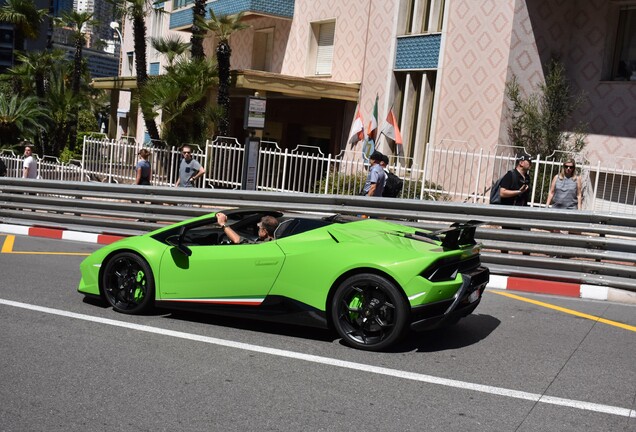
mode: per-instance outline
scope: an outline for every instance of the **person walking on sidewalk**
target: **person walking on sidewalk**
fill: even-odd
[[[32,146],[26,145],[24,152],[24,156],[25,158],[23,162],[23,178],[36,179],[38,178],[38,165],[37,160],[33,157],[32,150]]]

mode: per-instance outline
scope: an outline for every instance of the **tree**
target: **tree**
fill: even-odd
[[[211,60],[179,59],[174,64],[167,66],[165,74],[155,77],[149,82],[140,95],[140,100],[144,110],[160,109],[162,114],[162,138],[170,146],[178,146],[184,142],[201,142],[211,135],[213,126],[218,117],[218,112],[211,107],[209,98],[212,90],[218,83],[216,65]]]
[[[47,132],[50,137],[51,145],[51,155],[58,156],[64,148],[69,138],[69,133],[72,121],[77,121],[73,117],[79,110],[87,105],[87,99],[82,93],[75,95],[67,83],[70,82],[70,72],[68,64],[60,63],[55,66],[51,72],[50,79],[50,85],[46,100],[46,105],[52,119],[52,124]]]
[[[210,9],[211,20],[204,22],[198,21],[198,25],[202,28],[213,33],[216,37],[218,41],[216,50],[216,54],[218,69],[219,84],[217,98],[217,104],[223,111],[222,116],[219,120],[217,130],[218,135],[227,136],[229,132],[230,100],[229,93],[231,83],[230,78],[230,69],[231,49],[229,43],[230,36],[235,32],[250,27],[242,22],[243,12],[233,16],[227,15],[216,16],[212,9]]]
[[[24,94],[34,95],[41,99],[45,97],[47,90],[49,78],[52,69],[55,64],[65,62],[65,53],[61,50],[47,50],[43,51],[29,51],[22,54],[17,54],[18,65],[8,70],[7,74],[21,81],[21,87]]]
[[[8,75],[21,82],[20,86],[23,90],[22,94],[26,95],[37,96],[39,105],[42,109],[48,112],[47,101],[51,72],[55,65],[66,64],[65,55],[62,50],[46,50],[44,51],[29,51],[22,55],[18,54],[19,64],[15,67],[8,70]],[[50,125],[46,125],[40,132],[40,136],[35,138],[34,142],[41,150],[43,154],[54,155],[48,132]]]
[[[37,98],[29,96],[23,98],[17,95],[13,95],[10,99],[5,93],[0,93],[0,146],[4,147],[14,145],[23,139],[32,140],[36,137],[38,133],[50,119],[47,113],[39,106]]]
[[[584,124],[571,125],[573,133],[566,132],[566,128],[571,120],[571,116],[584,100],[584,94],[573,95],[565,73],[565,67],[558,60],[551,60],[548,65],[544,83],[538,85],[538,92],[530,94],[526,99],[522,96],[519,84],[515,76],[506,85],[506,95],[512,104],[508,129],[509,138],[512,145],[525,148],[531,155],[549,156],[556,151],[563,151],[569,153],[579,153],[585,146]]]
[[[205,21],[205,11],[206,0],[195,0],[192,8],[193,20],[191,31],[191,56],[193,59],[202,60],[205,56],[203,45],[203,40],[206,33],[206,28],[200,25],[200,23]]]
[[[17,52],[23,51],[25,39],[38,39],[41,24],[43,23],[48,11],[44,9],[37,9],[33,0],[6,0],[5,4],[0,7],[0,22],[7,22],[15,27],[15,40],[14,47]],[[18,81],[13,81],[13,91],[17,93],[21,92]]]
[[[129,16],[132,21],[133,27],[136,79],[138,91],[141,93],[148,81],[147,66],[146,39],[146,26],[145,19],[147,8],[151,8],[151,4],[146,0],[116,0],[116,7],[122,16]],[[140,104],[142,107],[142,113],[146,127],[151,140],[156,143],[160,142],[159,133],[153,110],[149,110],[148,105]]]
[[[43,9],[37,9],[33,0],[6,0],[5,4],[0,7],[0,21],[6,22],[15,26],[16,33],[15,36],[15,49],[20,51],[24,50],[24,39],[37,39],[40,27],[47,15],[47,10]]]
[[[180,38],[176,36],[170,36],[172,37],[160,38],[151,38],[151,44],[153,48],[162,54],[165,55],[168,61],[168,68],[172,67],[177,59],[182,58],[182,57],[190,46],[187,42],[182,42]]]
[[[94,25],[98,22],[93,19],[93,13],[72,11],[71,13],[65,12],[61,18],[62,22],[73,29],[72,37],[74,42],[75,49],[73,61],[72,83],[71,87],[72,93],[75,98],[79,98],[80,94],[80,85],[83,68],[83,57],[82,52],[83,48],[86,44],[85,27]],[[72,152],[76,144],[78,117],[79,107],[76,107],[71,113],[70,121],[68,123],[68,144]]]

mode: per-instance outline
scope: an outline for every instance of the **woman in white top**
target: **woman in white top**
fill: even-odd
[[[555,176],[552,181],[546,204],[549,207],[551,203],[553,208],[578,209],[579,211],[582,207],[582,184],[580,176],[576,175],[576,165],[574,159],[568,159],[564,164],[559,174]]]

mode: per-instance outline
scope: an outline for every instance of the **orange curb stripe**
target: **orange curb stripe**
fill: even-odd
[[[507,289],[518,291],[558,295],[580,298],[580,284],[541,280],[537,279],[521,278],[509,277],[507,283]]]
[[[37,227],[29,227],[29,236],[33,236],[49,238],[56,239],[62,239],[63,231],[64,230],[47,228]]]
[[[111,235],[104,235],[100,234],[97,238],[97,243],[105,245],[113,243],[122,239],[126,238],[126,237]]]

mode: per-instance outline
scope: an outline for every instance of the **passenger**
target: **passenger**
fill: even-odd
[[[265,216],[261,218],[260,222],[257,223],[258,231],[258,239],[253,242],[242,237],[229,226],[226,225],[227,221],[227,217],[224,213],[220,212],[216,214],[217,221],[223,230],[225,234],[234,244],[245,243],[267,242],[274,239],[274,233],[279,224],[277,219],[272,216]]]

